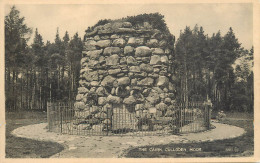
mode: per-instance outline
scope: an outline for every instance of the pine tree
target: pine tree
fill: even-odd
[[[6,106],[8,110],[10,108],[17,109],[17,105],[16,105],[18,100],[17,97],[18,93],[16,91],[15,93],[18,78],[20,78],[18,76],[23,69],[24,64],[26,61],[25,55],[27,52],[27,41],[29,40],[31,32],[31,28],[27,27],[27,26],[24,21],[25,21],[25,17],[20,17],[20,12],[15,8],[17,7],[13,6],[12,5],[10,13],[6,16],[5,17],[5,57],[6,79],[6,96]],[[20,101],[21,105],[19,106],[22,106],[22,101]],[[12,88],[12,94],[10,91]],[[12,82],[11,80],[12,77]]]

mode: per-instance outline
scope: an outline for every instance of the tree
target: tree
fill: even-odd
[[[17,79],[19,74],[22,69],[22,66],[24,66],[25,60],[25,56],[27,49],[27,41],[29,40],[31,32],[31,28],[27,27],[27,26],[24,21],[25,21],[25,17],[20,17],[20,13],[16,8],[15,6],[12,6],[10,11],[8,15],[6,16],[5,17],[5,58],[6,76],[7,90],[5,91],[9,91],[12,86],[12,94],[11,96],[7,96],[6,100],[7,108],[11,107],[15,109],[17,108],[17,104],[16,106],[17,101],[15,93]],[[10,81],[12,76],[12,82]]]

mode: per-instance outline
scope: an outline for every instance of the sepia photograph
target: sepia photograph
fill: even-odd
[[[3,80],[4,90],[3,108],[5,133],[4,159],[25,158],[168,158],[179,158],[252,158],[258,155],[255,151],[255,139],[254,66],[254,2],[246,3],[108,3],[71,4],[23,3],[4,3],[3,8],[4,36],[2,37],[4,42]]]

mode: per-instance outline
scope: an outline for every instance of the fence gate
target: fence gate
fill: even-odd
[[[101,136],[114,135],[134,135],[138,136],[151,135],[162,135],[183,133],[204,131],[210,129],[211,107],[207,103],[201,102],[182,104],[184,103],[177,104],[173,107],[163,111],[164,112],[157,113],[155,108],[151,108],[148,110],[133,111],[132,106],[126,106],[122,104],[112,105],[112,108],[102,108],[102,111],[92,110],[92,112],[73,109],[73,102],[48,102],[47,112],[48,126],[49,131],[57,132],[66,134],[83,135],[97,135]]]

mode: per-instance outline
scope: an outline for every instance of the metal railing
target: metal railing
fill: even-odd
[[[154,107],[148,110],[140,110],[136,111],[130,106],[126,106],[122,104],[112,105],[112,108],[97,108],[92,112],[81,110],[74,110],[73,106],[73,102],[48,102],[47,112],[48,126],[49,131],[57,132],[66,134],[81,135],[97,135],[101,136],[116,135],[134,135],[138,136],[151,135],[162,135],[184,133],[204,131],[210,129],[211,110],[211,106],[204,102],[200,102],[184,104],[183,103],[177,104],[158,113]]]

